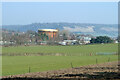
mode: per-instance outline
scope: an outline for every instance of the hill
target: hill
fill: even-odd
[[[16,31],[25,32],[29,30],[37,31],[39,29],[48,29],[48,28],[52,29],[67,30],[71,32],[77,33],[80,34],[90,34],[96,36],[100,36],[100,35],[104,36],[117,37],[118,35],[118,25],[116,24],[95,24],[81,23],[31,23],[33,24],[23,25],[3,25],[2,27],[3,29],[12,30]]]

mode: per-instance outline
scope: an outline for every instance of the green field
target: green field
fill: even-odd
[[[91,53],[92,54],[96,54],[96,52],[117,52],[118,50],[118,44],[95,44],[93,45],[87,45],[71,46],[27,46],[26,48],[26,46],[10,47],[4,47],[2,48],[3,52],[2,50],[3,55],[22,55],[26,54],[33,55],[37,54],[40,55],[38,54],[43,55],[50,55],[54,54],[53,55],[57,53],[63,55],[68,55],[66,56],[70,55],[75,56],[73,55],[77,56],[82,55],[86,55]]]
[[[78,67],[84,65],[92,64],[96,64],[96,58],[98,63],[108,62],[108,59],[110,59],[110,61],[116,61],[118,60],[118,56],[116,55],[93,55],[91,56],[86,54],[92,53],[94,54],[98,52],[117,52],[118,50],[118,44],[96,44],[94,45],[89,45],[71,46],[30,46],[24,47],[26,46],[12,47],[3,47],[2,50],[3,54],[2,61],[3,62],[2,64],[3,76],[7,75],[11,75],[18,74],[28,73],[29,67],[31,68],[31,72],[36,72],[52,70],[56,70],[60,69],[69,68],[71,67],[71,61],[74,67]],[[55,53],[67,54],[66,56],[60,55],[62,56],[54,56],[49,54],[57,54]],[[41,56],[37,56],[34,54],[39,54],[37,53],[42,53],[46,55]],[[21,54],[27,54],[32,54],[32,56],[24,56]],[[18,54],[15,56],[8,56],[11,54]],[[20,53],[21,55],[22,56],[18,56]]]
[[[4,56],[3,59],[3,77],[4,75],[8,75],[19,74],[28,73],[28,69],[30,65],[31,68],[31,72],[37,72],[51,70],[62,69],[66,68],[70,68],[71,66],[71,61],[74,67],[78,67],[82,65],[95,64],[96,64],[96,59],[97,57],[98,63],[107,62],[110,57],[110,61],[115,61],[117,60],[117,56],[115,55],[110,55],[112,56],[105,55],[107,56]]]

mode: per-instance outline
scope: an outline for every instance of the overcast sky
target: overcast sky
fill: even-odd
[[[2,5],[2,19],[3,25],[22,25],[34,23],[38,23],[61,22],[78,23],[90,23],[107,24],[117,24],[118,20],[118,3],[116,2],[4,2]]]

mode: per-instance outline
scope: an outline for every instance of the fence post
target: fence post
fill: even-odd
[[[71,63],[71,68],[73,68],[72,61]]]
[[[108,59],[108,62],[110,62],[110,56]]]
[[[30,74],[31,70],[30,65],[28,71]]]
[[[96,65],[98,62],[97,57],[96,59]]]

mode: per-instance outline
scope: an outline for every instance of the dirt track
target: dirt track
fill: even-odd
[[[50,71],[44,72],[40,72],[28,73],[20,75],[7,76],[3,76],[3,79],[1,80],[8,80],[6,79],[11,80],[9,79],[14,80],[24,80],[22,79],[27,80],[120,80],[119,68],[120,66],[118,68],[118,62],[107,62],[109,63],[105,63],[93,65],[83,66],[76,68],[72,68],[61,70]]]

